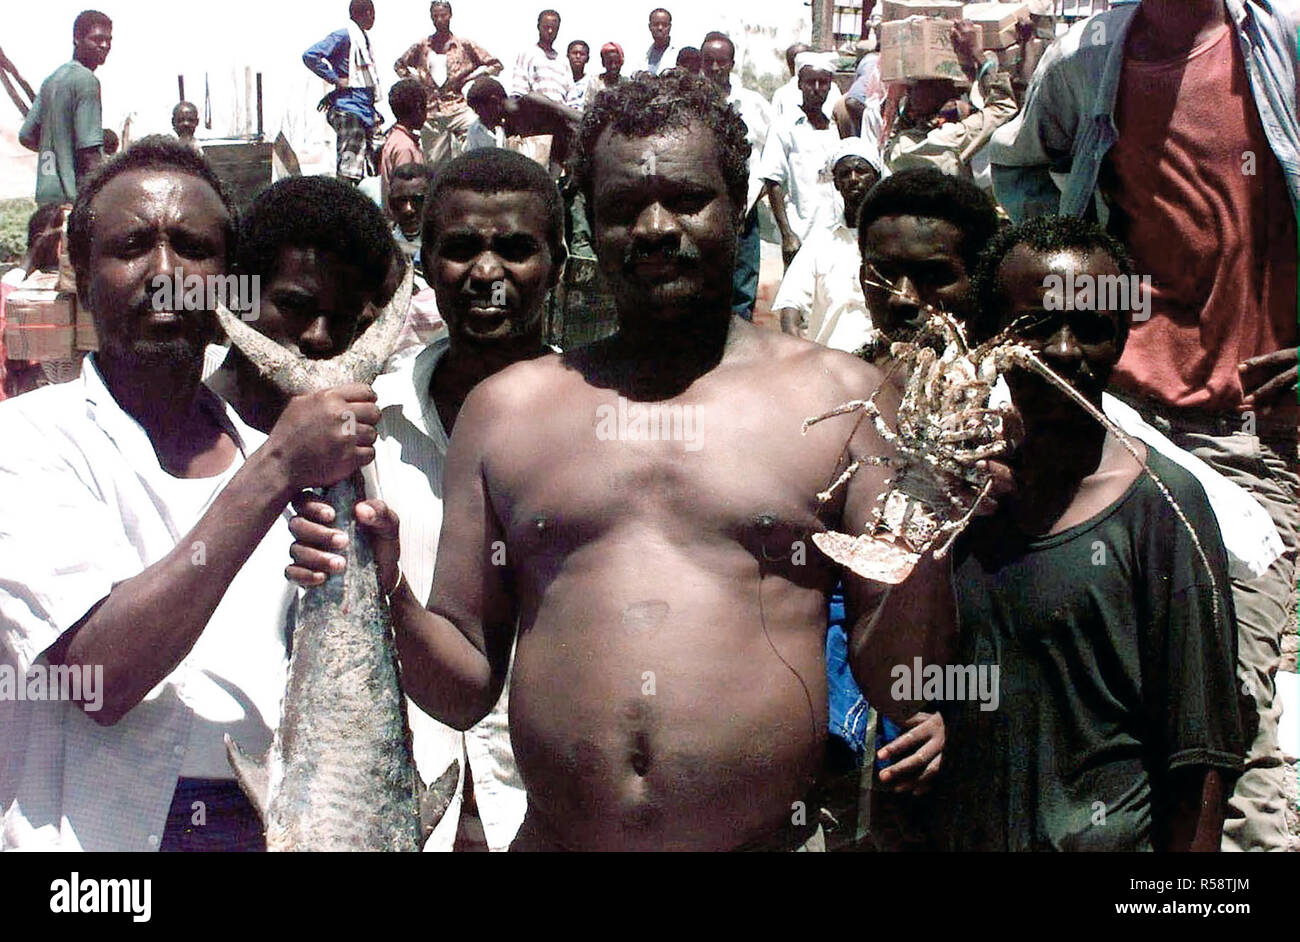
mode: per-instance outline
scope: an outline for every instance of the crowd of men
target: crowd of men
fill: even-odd
[[[64,160],[23,268],[56,265],[61,242],[101,342],[75,379],[0,404],[0,849],[261,850],[261,825],[225,761],[224,736],[255,752],[276,729],[297,593],[342,570],[346,540],[316,492],[368,466],[368,496],[357,507],[392,615],[418,768],[429,782],[459,761],[457,793],[425,849],[558,850],[1289,850],[1275,685],[1284,638],[1297,632],[1297,227],[1300,181],[1294,11],[1274,0],[1146,0],[1075,23],[1020,77],[1005,72],[970,23],[951,27],[966,79],[881,84],[876,53],[861,54],[852,86],[832,97],[836,56],[791,47],[791,84],[770,101],[739,83],[734,40],[718,30],[678,48],[667,9],[649,14],[651,45],[624,76],[621,46],[600,44],[602,72],[588,75],[589,43],[556,47],[562,16],[547,9],[505,83],[501,59],[451,32],[451,3],[432,3],[433,32],[398,57],[387,100],[397,121],[379,144],[373,2],[352,0],[349,23],[306,52],[306,64],[336,87],[321,104],[338,140],[337,176],[283,178],[239,212],[192,139],[198,114],[177,106],[177,137],[145,137],[109,161],[58,88],[90,90],[112,26],[83,13],[74,29],[75,59],[41,87],[42,112],[23,133]],[[286,398],[238,348],[225,349],[209,300],[158,302],[158,278],[251,276],[261,285],[256,330],[298,356],[323,360],[347,351],[410,268],[419,280],[401,350],[376,382]],[[578,242],[590,246],[619,315],[613,336],[568,350],[546,344],[542,309]],[[897,583],[857,572],[883,542],[832,560],[836,534],[906,532],[914,517],[884,497],[894,486],[966,526],[947,554],[925,547]],[[940,384],[921,382],[935,337],[1008,351],[991,394],[934,417]],[[771,327],[753,323],[764,200],[786,265]],[[603,416],[676,409],[684,435],[606,434]],[[64,698],[5,694],[59,668],[96,680]],[[942,441],[899,440],[888,430],[916,412],[943,425]],[[382,208],[354,185],[381,175]]]

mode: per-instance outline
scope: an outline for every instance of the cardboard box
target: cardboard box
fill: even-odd
[[[18,289],[8,295],[5,305],[5,323],[4,338],[8,359],[41,361],[72,358],[73,352],[75,305],[75,296],[51,290],[35,289]]]
[[[916,15],[954,20],[960,19],[964,4],[950,0],[884,0],[882,21],[890,21],[904,19],[909,16]]]
[[[881,53],[880,66],[882,82],[894,82],[909,79],[924,79],[947,78],[960,81],[966,78],[952,43],[952,24],[949,20],[913,17],[908,19],[883,23],[881,29]]]
[[[91,312],[75,302],[74,296],[75,321],[74,342],[75,350],[85,352],[98,351],[99,347],[97,334]]]
[[[966,5],[963,9],[961,18],[981,26],[983,32],[984,48],[995,50],[1007,48],[1015,44],[1017,40],[1016,25],[1019,21],[1028,21],[1030,17],[1028,5],[1022,2],[1011,3],[981,2]]]
[[[1024,49],[1021,44],[1015,44],[1006,48],[997,50],[1000,71],[1013,72],[1023,63]]]

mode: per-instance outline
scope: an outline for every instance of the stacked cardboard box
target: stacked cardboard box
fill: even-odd
[[[74,295],[51,289],[31,288],[19,288],[8,295],[5,304],[5,318],[4,341],[9,359],[43,361],[73,357],[76,301]]]
[[[906,18],[915,15],[930,17],[938,17],[951,20],[960,19],[964,4],[950,0],[884,0],[882,15],[882,20],[887,22]]]
[[[97,335],[92,314],[80,304],[75,304],[75,321],[74,346],[76,351],[86,352],[97,351],[99,347]]]
[[[965,5],[960,18],[979,25],[983,30],[984,49],[999,50],[1009,48],[1017,43],[1016,23],[1029,20],[1029,9],[1027,4],[1022,2],[1009,3],[1003,2],[982,2]]]
[[[965,77],[952,42],[952,24],[949,20],[912,17],[904,20],[884,22],[881,28],[881,80],[886,83],[914,79],[934,79],[945,78],[962,81]]]

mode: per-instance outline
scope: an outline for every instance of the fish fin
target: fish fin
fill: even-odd
[[[266,820],[266,814],[269,795],[269,777],[266,760],[252,757],[246,754],[228,734],[224,738],[228,760],[244,793],[255,808],[264,824]]]
[[[454,759],[448,767],[424,792],[420,801],[420,815],[423,834],[426,839],[444,815],[455,794],[460,775],[460,764],[458,759]]]

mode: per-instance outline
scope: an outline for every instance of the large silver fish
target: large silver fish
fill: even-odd
[[[350,538],[345,572],[330,575],[322,586],[307,590],[298,608],[281,720],[265,760],[249,757],[227,736],[227,755],[243,789],[263,817],[268,851],[350,850],[417,851],[452,799],[460,770],[456,762],[425,792],[415,767],[390,618],[369,544],[357,527],[352,508],[365,491],[359,473],[329,488],[325,496]],[[367,331],[348,351],[328,361],[304,361],[260,334],[219,305],[217,315],[230,340],[280,389],[293,396],[345,383],[371,383],[394,346],[412,295],[410,269],[393,299]]]

